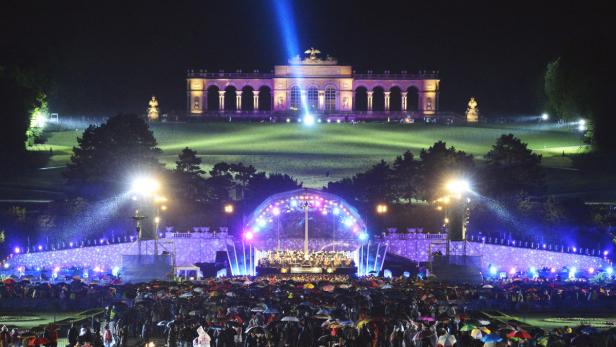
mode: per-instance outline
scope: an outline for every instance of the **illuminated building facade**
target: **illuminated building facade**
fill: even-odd
[[[217,115],[236,113],[245,115],[262,113],[273,114],[289,114],[306,112],[336,115],[352,114],[376,117],[400,114],[419,116],[434,116],[438,110],[439,81],[437,72],[433,71],[410,74],[405,71],[398,73],[385,72],[379,75],[370,71],[366,73],[357,73],[348,65],[338,65],[337,60],[329,56],[323,59],[319,57],[319,51],[311,48],[304,59],[297,56],[289,60],[288,65],[277,65],[271,73],[263,73],[258,71],[248,72],[209,72],[202,70],[189,70],[187,78],[187,109],[190,116]]]

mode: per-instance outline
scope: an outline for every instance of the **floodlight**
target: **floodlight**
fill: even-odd
[[[549,120],[549,115],[548,113],[544,113],[541,115],[541,119],[545,121]]]
[[[281,215],[280,214],[280,208],[276,207],[275,206],[272,210],[272,214],[275,216]]]
[[[152,194],[156,192],[160,189],[160,183],[155,179],[151,177],[138,177],[133,181],[131,191],[138,194],[144,195],[148,195]]]
[[[315,124],[315,118],[314,116],[310,114],[305,114],[303,118],[303,123],[307,126],[311,126]]]
[[[449,192],[459,194],[470,191],[470,185],[469,181],[461,179],[456,179],[449,181],[446,185],[446,187]]]
[[[613,269],[612,267],[608,267],[606,270],[606,271],[608,275],[612,275],[613,273]]]
[[[252,240],[254,237],[254,233],[249,231],[244,233],[244,238],[247,240]]]
[[[359,237],[360,240],[364,241],[368,239],[368,234],[364,232],[363,232],[361,233],[360,233],[358,237]]]

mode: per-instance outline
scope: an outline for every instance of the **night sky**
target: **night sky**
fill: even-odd
[[[185,71],[190,68],[233,71],[237,69],[269,71],[276,64],[285,64],[288,56],[272,0],[258,1],[225,1],[172,1],[160,2],[132,1],[23,1],[0,4],[0,53],[19,59],[25,52],[49,67],[54,88],[50,100],[51,111],[66,115],[111,115],[123,112],[144,112],[149,96],[158,96],[163,112],[185,110]],[[595,5],[590,2],[503,2],[477,3],[466,1],[431,2],[343,1],[308,1],[292,1],[294,16],[285,19],[295,21],[299,48],[316,47],[360,71],[439,70],[441,81],[441,109],[463,113],[469,96],[477,96],[483,115],[535,114],[541,111],[542,73],[547,62],[557,57],[563,46],[577,40],[606,36],[611,19],[606,5]]]

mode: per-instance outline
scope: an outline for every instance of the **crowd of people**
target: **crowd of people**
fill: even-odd
[[[259,260],[259,266],[264,267],[276,267],[305,266],[327,268],[337,268],[344,267],[348,268],[353,266],[353,260],[351,252],[345,251],[322,251],[310,252],[306,259],[304,252],[300,250],[282,250],[278,251],[269,251]]]
[[[584,309],[610,311],[616,308],[615,284],[595,285],[584,282],[551,282],[529,281],[497,282],[481,285],[449,285],[432,281],[418,281],[407,278],[353,278],[343,275],[303,275],[213,279],[192,283],[154,282],[136,285],[129,284],[100,286],[109,299],[104,314],[89,326],[72,326],[67,333],[69,345],[121,347],[137,344],[143,345],[156,341],[169,347],[306,346],[394,347],[459,346],[616,346],[616,321],[605,320],[601,331],[589,326],[571,326],[549,331],[530,326],[521,321],[488,315],[486,311],[501,309],[510,312],[538,310],[570,313]],[[1,293],[22,293],[25,287],[34,287],[31,283],[12,282],[3,284]],[[6,338],[0,347],[16,345],[12,338]],[[49,330],[41,334],[45,347],[51,347],[50,339],[43,339]],[[82,289],[91,287],[84,283],[79,295],[91,295]],[[70,288],[79,288],[78,284],[64,284]],[[2,338],[13,334],[8,328]]]

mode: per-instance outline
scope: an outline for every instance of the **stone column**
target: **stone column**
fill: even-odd
[[[218,91],[219,95],[219,111],[223,111],[225,110],[224,103],[225,92],[224,90],[220,90]]]
[[[373,105],[373,91],[367,91],[367,107],[368,111],[372,111]]]
[[[259,90],[253,90],[253,111],[256,112],[259,110]]]
[[[389,111],[390,109],[390,91],[385,91],[384,94],[384,107],[385,111]]]
[[[242,102],[242,90],[236,90],[236,112],[241,112]]]
[[[322,112],[325,110],[325,91],[321,90],[319,90],[318,93],[318,109],[321,113]]]
[[[401,109],[403,112],[407,111],[407,102],[408,92],[404,91],[402,92],[401,93]]]

